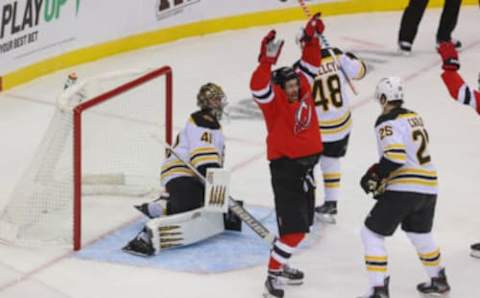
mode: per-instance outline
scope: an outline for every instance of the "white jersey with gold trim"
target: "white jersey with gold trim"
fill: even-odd
[[[350,105],[350,98],[346,78],[338,68],[332,57],[327,49],[322,49],[322,60],[319,72],[315,80],[312,93],[314,97],[323,142],[333,142],[338,141],[344,138],[350,133],[352,124]],[[344,70],[346,74],[350,79],[357,80],[361,79],[365,76],[366,70],[364,63],[360,60],[352,58],[343,53],[338,49],[334,47],[333,51],[336,56],[338,62]]]
[[[190,162],[197,169],[207,165],[213,165],[219,167],[223,167],[224,155],[224,136],[220,125],[216,119],[208,113],[203,111],[199,111],[191,115],[185,126],[178,134],[174,148],[176,153],[180,155],[182,159]],[[164,187],[172,179],[185,176],[195,176],[193,172],[176,157],[172,154],[168,154],[162,166],[161,177],[161,182]]]
[[[428,150],[429,137],[422,118],[414,112],[401,108],[397,108],[387,114],[379,117],[375,128],[379,155],[395,163],[403,165],[391,173],[387,179],[386,190],[411,192],[431,194],[437,194],[437,173]]]

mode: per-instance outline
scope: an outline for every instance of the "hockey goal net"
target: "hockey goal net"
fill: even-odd
[[[129,203],[121,198],[144,197],[154,198],[160,191],[160,170],[165,151],[162,141],[171,142],[172,124],[172,72],[170,67],[166,66],[158,69],[142,70],[131,70],[105,74],[80,81],[67,89],[58,97],[55,113],[31,163],[14,189],[10,201],[0,215],[0,240],[5,243],[32,245],[46,242],[72,244],[76,251],[82,246],[82,219],[90,213],[89,225],[100,226],[109,226],[109,218],[116,218],[118,202]],[[100,214],[96,209],[104,209]],[[95,238],[100,235],[88,235]]]

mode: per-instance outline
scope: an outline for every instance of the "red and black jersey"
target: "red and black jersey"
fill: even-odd
[[[470,106],[476,110],[480,115],[480,92],[472,89],[467,85],[457,71],[451,70],[447,70],[442,73],[442,78],[449,91],[450,95],[455,99],[463,104]]]
[[[304,47],[299,69],[297,73],[300,79],[300,100],[292,103],[289,102],[286,94],[280,85],[272,84],[271,79],[271,71],[272,65],[268,63],[260,63],[252,75],[250,86],[255,100],[261,109],[265,119],[268,133],[267,140],[267,159],[273,160],[285,157],[293,159],[319,154],[323,151],[323,147],[314,103],[311,92],[311,87],[320,65],[321,60],[319,40],[315,38]]]

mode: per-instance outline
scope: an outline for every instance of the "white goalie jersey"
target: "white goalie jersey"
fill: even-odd
[[[391,173],[387,179],[386,190],[432,194],[437,194],[437,173],[428,150],[429,137],[422,118],[417,114],[411,111],[401,108],[397,108],[387,114],[380,116],[375,127],[379,155],[394,163],[403,165]]]
[[[190,162],[193,166],[203,172],[201,167],[207,167],[211,166],[222,167],[224,159],[224,137],[219,123],[215,118],[205,111],[199,111],[192,114],[185,126],[178,135],[174,147],[175,151],[185,160]],[[184,163],[172,154],[168,152],[167,157],[162,166],[161,175],[161,182],[164,187],[170,181],[175,178],[185,176],[195,176],[192,170],[187,167]]]
[[[350,99],[348,90],[348,84],[344,75],[338,68],[333,58],[327,49],[322,49],[322,60],[319,72],[315,80],[312,91],[314,98],[323,142],[333,142],[338,141],[344,138],[350,133],[352,124],[350,105]],[[360,60],[352,58],[343,53],[338,48],[331,49],[335,55],[338,62],[345,72],[349,79],[357,80],[361,79],[365,76],[366,70],[364,63]]]

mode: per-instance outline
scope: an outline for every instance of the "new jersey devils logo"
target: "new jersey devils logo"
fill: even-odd
[[[311,106],[307,104],[306,99],[307,94],[300,100],[300,105],[297,109],[295,113],[295,121],[294,134],[298,134],[304,130],[308,128],[311,122],[312,115],[312,111]]]

